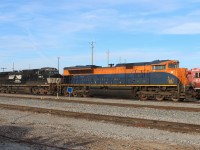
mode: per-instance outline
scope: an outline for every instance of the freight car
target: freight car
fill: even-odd
[[[31,69],[19,71],[7,72],[0,72],[0,92],[3,93],[22,93],[41,94],[54,94],[58,89],[57,83],[58,84],[60,84],[61,80],[61,76],[59,74],[57,69],[56,68],[46,67],[45,68],[37,69]]]
[[[82,97],[99,95],[100,96],[116,96],[132,98],[139,98],[140,100],[155,99],[161,101],[165,99],[169,99],[175,101],[183,100],[186,96],[189,83],[188,81],[187,74],[188,70],[185,68],[179,68],[179,61],[173,60],[156,60],[151,62],[127,63],[117,64],[116,66],[104,67],[92,65],[83,66],[67,67],[64,68],[64,84],[61,86],[66,87],[73,87],[73,91],[72,95]],[[66,95],[67,93],[65,88],[63,90]]]

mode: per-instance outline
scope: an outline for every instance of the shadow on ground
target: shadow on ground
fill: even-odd
[[[19,150],[23,149],[32,150],[47,150],[45,149],[52,150],[58,150],[62,149],[69,150],[67,149],[86,150],[86,145],[96,142],[94,140],[86,137],[78,136],[74,136],[70,135],[67,137],[53,131],[46,132],[46,133],[42,135],[38,134],[34,134],[34,128],[29,126],[25,127],[23,127],[15,125],[10,125],[6,126],[0,126],[0,149],[3,150],[8,150],[6,149],[13,150]]]

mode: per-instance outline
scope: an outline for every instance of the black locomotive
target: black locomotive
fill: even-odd
[[[57,85],[61,83],[61,80],[62,76],[61,76],[56,68],[46,67],[45,68],[37,69],[29,69],[20,71],[4,72],[0,72],[0,92],[3,93],[15,93],[19,92],[22,93],[41,94],[53,94],[58,90]]]

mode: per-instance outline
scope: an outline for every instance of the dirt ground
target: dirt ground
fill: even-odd
[[[73,131],[71,127],[67,128],[63,128],[54,126],[50,126],[45,124],[39,125],[33,123],[29,124],[25,123],[16,123],[12,124],[3,123],[2,125],[3,120],[1,120],[0,133],[0,149],[3,150],[34,150],[60,150],[58,149],[75,150],[174,150],[193,150],[197,149],[193,147],[186,147],[178,145],[173,145],[162,143],[156,141],[152,142],[139,140],[131,140],[129,139],[125,140],[114,138],[104,138],[91,134],[82,133],[82,134]]]

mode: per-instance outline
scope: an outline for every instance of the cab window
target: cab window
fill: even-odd
[[[152,70],[165,70],[166,69],[166,65],[154,65],[156,66],[152,66]]]
[[[195,78],[200,78],[200,73],[195,73]]]
[[[169,64],[168,67],[171,68],[177,68],[177,64]]]

